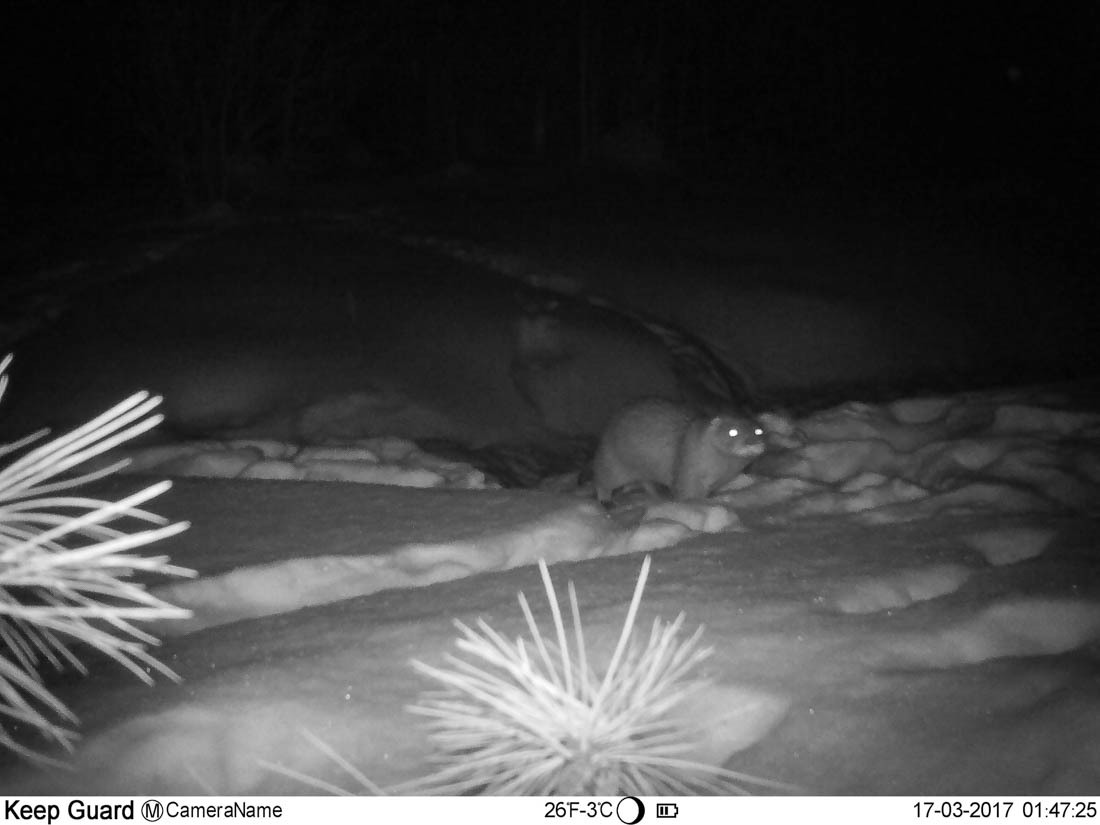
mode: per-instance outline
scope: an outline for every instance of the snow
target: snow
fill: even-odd
[[[1100,415],[1068,393],[1047,389],[1009,389],[875,404],[850,402],[796,419],[775,413],[772,449],[743,476],[708,502],[665,503],[609,515],[585,495],[495,489],[475,467],[418,449],[405,431],[372,438],[377,411],[479,435],[525,422],[508,411],[479,427],[472,407],[449,419],[448,388],[437,399],[416,394],[417,381],[381,388],[348,381],[354,370],[340,363],[306,395],[286,395],[285,386],[312,366],[305,357],[278,384],[237,390],[253,417],[220,412],[223,435],[126,448],[133,473],[174,478],[157,511],[195,526],[161,546],[175,563],[198,569],[198,580],[151,583],[158,595],[195,611],[192,619],[156,627],[164,641],[157,653],[183,680],[146,687],[107,663],[96,663],[87,679],[59,677],[50,684],[84,723],[70,772],[53,772],[10,763],[0,768],[0,786],[24,793],[301,793],[309,789],[263,766],[264,760],[347,786],[351,780],[302,734],[308,730],[385,788],[422,777],[432,768],[426,734],[405,708],[427,684],[408,660],[439,664],[454,645],[453,619],[487,621],[508,638],[526,632],[515,594],[526,591],[542,627],[549,624],[535,562],[546,558],[556,582],[575,581],[591,660],[605,661],[617,638],[643,552],[654,559],[637,627],[686,611],[688,631],[701,623],[715,652],[705,667],[710,686],[688,704],[686,721],[709,731],[692,756],[819,794],[1095,794],[1100,768],[1100,695],[1096,657],[1100,644],[1100,563],[1095,518],[1100,490]],[[126,474],[97,484],[96,495],[114,495],[144,480]]]
[[[1035,405],[1021,392],[888,406],[848,405],[795,422],[803,444],[775,454],[764,469],[790,477],[749,476],[710,502],[656,505],[635,528],[620,526],[588,499],[516,491],[378,488],[378,452],[359,444],[314,451],[316,459],[362,467],[360,495],[346,498],[355,484],[250,478],[248,468],[205,458],[245,449],[214,442],[130,450],[141,473],[209,476],[218,465],[229,481],[179,481],[162,508],[170,517],[184,511],[207,535],[181,537],[167,548],[176,562],[197,567],[204,577],[156,587],[157,595],[195,611],[193,620],[163,625],[163,657],[185,680],[147,690],[106,668],[61,690],[87,724],[72,774],[15,773],[17,786],[36,792],[250,793],[306,791],[292,780],[258,767],[261,758],[339,783],[339,770],[301,736],[303,728],[320,737],[383,786],[416,779],[428,766],[425,740],[402,707],[424,685],[405,660],[438,660],[451,643],[450,617],[484,616],[505,633],[521,631],[513,593],[538,588],[530,566],[541,557],[554,564],[554,576],[576,580],[592,648],[605,654],[622,614],[638,552],[658,550],[644,609],[667,618],[684,609],[718,651],[707,672],[714,685],[688,708],[710,731],[696,755],[821,793],[1089,793],[1100,765],[1091,735],[1100,732],[1100,704],[1090,652],[1100,638],[1095,524],[1066,510],[1067,505],[1094,507],[1098,480],[1078,471],[1100,417]],[[262,559],[233,547],[290,500],[306,517],[284,520]],[[343,546],[311,528],[313,518],[350,529],[359,538]],[[205,515],[211,498],[229,499],[240,514],[236,524]],[[258,465],[294,451],[267,443],[249,453]],[[918,406],[925,410],[917,424],[900,420]],[[699,512],[728,512],[729,519],[708,522]]]

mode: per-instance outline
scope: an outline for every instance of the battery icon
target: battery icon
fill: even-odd
[[[678,815],[678,806],[673,803],[658,803],[656,806],[656,818],[676,818]]]

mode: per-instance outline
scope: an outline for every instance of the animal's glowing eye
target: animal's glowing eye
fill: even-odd
[[[756,436],[763,436],[765,431],[761,428],[757,427],[754,431]]]
[[[729,437],[734,438],[738,437],[739,433],[738,428],[729,428],[728,433]]]

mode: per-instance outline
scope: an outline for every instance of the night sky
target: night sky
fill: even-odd
[[[590,161],[609,134],[657,136],[663,157],[687,168],[738,162],[764,169],[793,169],[856,180],[886,175],[968,180],[1019,174],[1055,176],[1070,186],[1082,180],[1096,153],[1091,121],[1100,89],[1094,68],[1100,33],[1100,4],[1067,2],[843,3],[615,0],[448,2],[444,0],[242,2],[198,3],[181,0],[22,2],[6,4],[7,101],[2,142],[10,189],[47,191],[150,176],[180,183],[181,165],[209,165],[211,148],[290,164],[353,142],[383,168],[440,167],[457,160],[482,165]],[[191,168],[195,197],[203,199],[201,171]]]

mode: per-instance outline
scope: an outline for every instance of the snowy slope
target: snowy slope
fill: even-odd
[[[547,557],[556,581],[576,581],[592,656],[605,660],[620,626],[642,551],[679,541],[657,553],[639,625],[686,610],[689,628],[701,622],[716,653],[705,668],[714,685],[689,707],[711,733],[697,754],[712,763],[798,785],[811,793],[1094,793],[1100,769],[1100,713],[1096,653],[1100,632],[1100,560],[1097,555],[1098,415],[1066,406],[1050,394],[1001,393],[904,402],[889,406],[847,405],[801,420],[787,449],[772,452],[757,475],[742,478],[709,505],[666,505],[651,514],[672,516],[626,530],[586,500],[528,492],[394,488],[325,482],[213,479],[181,482],[160,508],[169,516],[188,515],[196,528],[167,546],[175,561],[197,567],[203,577],[159,590],[196,611],[195,621],[165,630],[162,658],[184,677],[181,685],[138,686],[108,667],[58,689],[87,725],[70,774],[12,768],[3,783],[29,792],[298,792],[305,787],[261,766],[262,759],[346,785],[352,781],[303,737],[303,729],[321,738],[384,787],[421,777],[430,769],[429,749],[417,719],[402,710],[425,684],[407,660],[439,661],[455,636],[449,620],[484,617],[508,637],[524,630],[514,594],[524,589],[545,623],[534,559]],[[695,533],[682,526],[717,508],[734,517],[727,530]]]
[[[386,788],[430,771],[429,741],[405,707],[428,685],[408,660],[439,664],[456,639],[451,620],[484,617],[508,637],[527,632],[515,593],[525,590],[544,629],[548,618],[534,561],[545,557],[558,584],[575,580],[593,662],[605,661],[619,631],[643,552],[654,561],[638,625],[687,611],[687,629],[702,622],[715,653],[704,669],[713,684],[687,710],[711,732],[695,758],[823,793],[1095,793],[1100,772],[1100,564],[1095,517],[1100,489],[1100,432],[1095,387],[977,393],[876,405],[848,403],[794,422],[774,417],[772,450],[712,502],[657,506],[608,516],[585,496],[494,489],[473,466],[415,448],[406,440],[428,436],[480,442],[540,432],[537,416],[508,388],[514,280],[485,278],[480,270],[323,221],[242,227],[190,240],[167,260],[149,258],[122,287],[104,277],[72,294],[62,322],[20,342],[2,418],[4,437],[84,419],[141,386],[164,393],[173,430],[162,443],[132,449],[133,470],[177,481],[155,509],[194,526],[163,546],[176,562],[200,570],[197,581],[152,584],[196,616],[162,628],[161,656],[184,680],[146,688],[109,663],[97,663],[88,679],[62,674],[50,683],[85,723],[71,772],[50,773],[4,761],[0,788],[33,792],[299,792],[305,787],[262,766],[261,760],[353,785],[302,733],[315,734]],[[817,319],[836,334],[796,336],[818,298],[786,300],[756,289],[732,303],[748,322],[734,329],[749,354],[765,363],[773,342],[801,381],[826,357],[834,381],[875,374],[911,327],[897,327],[885,341],[856,321],[871,317],[852,305]],[[684,270],[669,288],[720,309]],[[99,484],[103,495],[120,495],[149,480],[124,476]],[[639,284],[630,266],[615,278],[636,298],[661,279]],[[940,333],[931,327],[909,344],[931,357]]]

